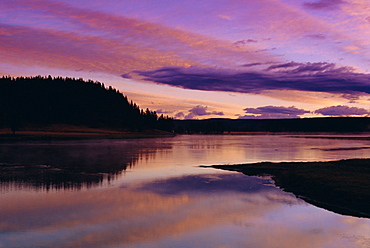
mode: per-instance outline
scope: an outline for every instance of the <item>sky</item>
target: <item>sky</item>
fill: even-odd
[[[0,76],[27,76],[46,75],[88,79],[101,82],[117,89],[140,106],[177,119],[238,118],[295,118],[337,116],[370,116],[370,2],[366,0],[191,0],[184,1],[166,0],[0,0]]]

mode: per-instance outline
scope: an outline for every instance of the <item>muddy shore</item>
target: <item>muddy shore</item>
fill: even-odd
[[[266,162],[250,164],[234,165],[215,165],[211,167],[220,169],[241,172],[247,175],[252,176],[271,175],[276,185],[285,191],[294,193],[298,197],[309,203],[340,214],[370,218],[370,159],[352,159],[326,162],[284,162],[278,163]]]

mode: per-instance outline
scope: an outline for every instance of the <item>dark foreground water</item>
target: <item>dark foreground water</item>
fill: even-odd
[[[370,158],[370,141],[350,139],[315,139],[304,136],[280,135],[193,135],[156,139],[131,140],[63,141],[47,143],[34,142],[6,144],[0,144],[0,247],[292,247],[370,247],[370,219],[339,215],[311,205],[298,198],[275,187],[269,177],[249,177],[244,175],[210,168],[200,168],[199,165],[250,163],[264,161],[324,161],[353,158]]]

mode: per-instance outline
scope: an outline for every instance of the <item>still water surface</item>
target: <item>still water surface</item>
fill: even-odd
[[[265,161],[324,161],[353,158],[370,158],[370,140],[336,139],[318,139],[288,135],[187,135],[171,138],[128,140],[62,141],[45,143],[39,142],[0,144],[0,247],[347,247],[370,247],[370,219],[339,215],[309,204],[291,194],[276,188],[269,177],[250,177],[239,173],[198,167],[204,165],[249,163]]]

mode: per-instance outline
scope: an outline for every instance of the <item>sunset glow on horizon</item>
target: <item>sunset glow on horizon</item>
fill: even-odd
[[[366,0],[258,0],[231,1],[227,0],[205,1],[97,0],[2,0],[0,4],[0,76],[28,76],[45,75],[80,78],[98,81],[117,89],[140,106],[179,119],[234,118],[291,118],[335,116],[370,116],[370,2]]]

